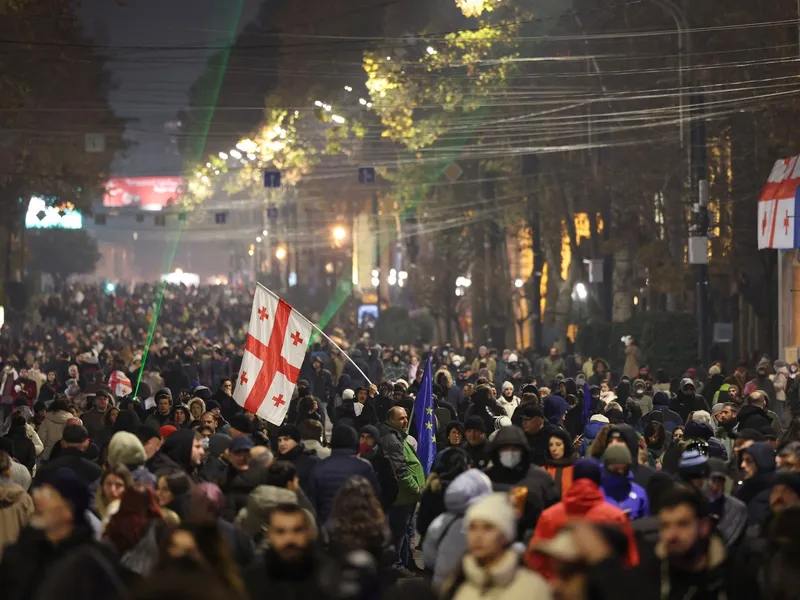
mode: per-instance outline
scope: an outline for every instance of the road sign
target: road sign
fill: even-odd
[[[376,178],[375,167],[360,167],[358,170],[359,183],[364,184],[371,184],[375,183]]]
[[[454,182],[460,178],[463,173],[463,171],[460,167],[456,162],[453,162],[444,169],[444,174],[449,181]]]
[[[105,135],[101,133],[87,133],[85,136],[85,151],[88,153],[101,153],[105,151]]]
[[[281,173],[278,171],[264,171],[264,188],[279,188],[281,185]]]

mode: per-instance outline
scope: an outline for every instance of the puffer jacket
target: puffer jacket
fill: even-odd
[[[26,527],[34,512],[34,506],[31,496],[19,485],[8,479],[0,479],[0,558],[5,547],[16,542],[22,529]]]
[[[54,412],[47,412],[44,420],[40,426],[38,433],[44,448],[42,455],[43,460],[48,460],[54,447],[62,438],[67,421],[73,417],[72,413],[65,411],[56,411]]]
[[[644,489],[633,481],[633,472],[624,477],[610,472],[606,469],[603,469],[602,478],[602,490],[608,502],[618,507],[624,512],[628,513],[630,521],[649,516],[649,504],[647,495]]]
[[[446,579],[457,570],[461,559],[467,550],[466,537],[463,528],[464,515],[469,506],[484,496],[492,492],[492,483],[484,473],[477,469],[470,469],[455,478],[446,491],[444,500],[446,512],[438,516],[429,526],[422,547],[423,560],[425,569],[433,572],[432,582],[434,589],[439,589]]]
[[[373,467],[368,461],[357,456],[356,451],[346,448],[334,448],[330,457],[318,462],[310,473],[308,495],[316,512],[320,525],[325,525],[329,516],[335,499],[342,485],[353,476],[361,476],[365,478],[371,483],[377,497],[381,498],[381,491]]]
[[[529,549],[525,556],[525,563],[528,567],[541,574],[548,580],[552,580],[555,574],[550,567],[550,563],[532,549],[540,541],[553,539],[570,521],[583,520],[594,523],[614,526],[620,529],[628,539],[628,552],[625,560],[627,568],[638,565],[639,557],[634,532],[626,515],[620,508],[607,502],[596,483],[588,479],[578,479],[570,488],[562,501],[545,510],[538,521]]]

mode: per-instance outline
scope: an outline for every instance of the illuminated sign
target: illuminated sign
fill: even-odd
[[[131,178],[112,178],[106,184],[103,205],[107,207],[122,207],[139,208],[143,210],[159,211],[164,208],[178,203],[183,194],[184,182],[183,177],[135,177]]]
[[[61,205],[49,206],[43,198],[34,195],[30,200],[25,218],[25,226],[29,229],[50,229],[55,228],[75,230],[82,229],[82,215],[69,203],[65,203]]]

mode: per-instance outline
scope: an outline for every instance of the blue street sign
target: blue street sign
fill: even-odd
[[[359,183],[364,184],[371,184],[375,183],[376,178],[375,169],[374,167],[361,167],[358,169]]]
[[[279,188],[281,184],[281,173],[278,171],[264,171],[264,187],[269,188]]]
[[[267,214],[269,219],[272,220],[276,220],[278,217],[279,212],[277,207],[276,207],[272,205],[267,208]]]
[[[223,212],[219,212],[215,214],[215,220],[216,224],[226,224],[227,218],[227,213]]]

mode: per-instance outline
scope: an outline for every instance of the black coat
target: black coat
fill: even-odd
[[[63,448],[58,458],[46,462],[42,464],[38,472],[34,481],[34,486],[45,481],[49,475],[54,473],[60,468],[65,467],[74,471],[77,477],[89,487],[100,478],[102,474],[102,470],[100,466],[93,462],[87,459],[85,453],[76,448],[67,447]]]
[[[309,496],[310,474],[320,459],[315,452],[305,450],[305,445],[301,442],[291,450],[284,454],[280,454],[276,459],[291,462],[295,465],[301,488]]]
[[[311,472],[309,479],[308,496],[318,516],[318,524],[322,527],[326,522],[332,509],[334,501],[342,485],[353,476],[362,476],[371,482],[377,498],[381,498],[381,489],[370,462],[357,456],[355,450],[337,448],[332,450],[331,456],[318,462]]]
[[[12,429],[5,437],[13,442],[14,446],[13,458],[26,467],[30,473],[33,469],[36,463],[36,456],[35,447],[32,441],[28,438],[24,426],[20,429]]]
[[[684,424],[687,420],[691,412],[703,410],[709,412],[711,411],[702,395],[694,393],[690,395],[686,395],[679,391],[676,395],[671,398],[669,408],[680,416]]]
[[[369,461],[375,473],[380,487],[381,493],[379,497],[382,506],[385,512],[392,506],[396,499],[399,491],[398,482],[391,464],[389,460],[385,455],[380,445],[376,445],[372,450],[361,456],[365,460]]]

